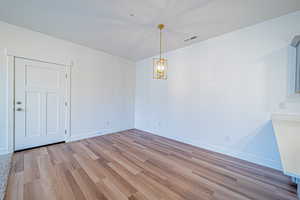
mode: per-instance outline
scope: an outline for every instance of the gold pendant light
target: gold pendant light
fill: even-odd
[[[167,78],[167,59],[162,58],[162,30],[164,29],[164,25],[159,23],[158,28],[160,31],[160,53],[159,58],[154,58],[153,61],[153,78],[155,79],[162,80],[166,80]]]

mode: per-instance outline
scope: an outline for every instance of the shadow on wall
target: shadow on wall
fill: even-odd
[[[277,110],[279,104],[286,98],[287,78],[287,71],[288,59],[287,61],[288,48],[284,47],[270,53],[258,61],[263,68],[264,76],[261,80],[265,80],[264,87],[265,94],[261,94],[265,97],[263,108],[267,113],[271,113]],[[262,124],[253,131],[239,140],[238,143],[233,144],[233,149],[238,149],[242,152],[254,158],[263,158],[271,163],[277,163],[277,166],[281,168],[281,164],[280,155],[278,148],[274,131],[271,120],[269,120]],[[263,85],[257,85],[260,87]]]
[[[258,155],[271,161],[271,162],[275,162],[281,165],[280,156],[276,140],[274,131],[271,120],[262,126],[258,128],[247,136],[243,137],[238,143],[234,144],[233,148],[241,149],[242,152],[250,154],[257,156]]]

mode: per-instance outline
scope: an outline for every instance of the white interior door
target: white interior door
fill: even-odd
[[[66,95],[66,67],[58,65],[24,59],[20,58],[16,58],[15,61],[15,150],[19,150],[44,145],[64,141],[65,139],[65,127],[66,111],[65,107]]]

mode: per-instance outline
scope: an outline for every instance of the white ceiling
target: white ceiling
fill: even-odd
[[[159,50],[159,33],[156,28],[158,23],[162,23],[166,24],[166,29],[164,34],[167,50],[171,50],[186,46],[192,43],[197,42],[257,23],[295,11],[300,9],[300,0],[0,0],[0,20],[47,34],[56,37],[64,39],[96,49],[133,60],[137,60],[152,56],[157,54]],[[192,41],[184,42],[185,39],[195,35],[199,37]],[[134,13],[134,17],[129,15]]]

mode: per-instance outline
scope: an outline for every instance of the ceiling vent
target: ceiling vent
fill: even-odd
[[[192,37],[185,39],[184,42],[188,42],[192,40],[194,40],[198,38],[198,36],[192,36]]]

